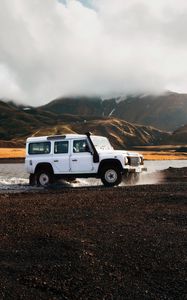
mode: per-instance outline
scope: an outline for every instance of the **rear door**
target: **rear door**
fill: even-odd
[[[69,173],[70,165],[69,161],[70,153],[70,142],[68,141],[55,141],[54,144],[54,149],[53,162],[53,166],[56,174],[58,174]]]
[[[74,173],[92,173],[94,172],[93,163],[93,157],[90,151],[90,148],[88,144],[87,139],[81,139],[77,140],[72,140],[71,150],[70,163],[71,172]]]

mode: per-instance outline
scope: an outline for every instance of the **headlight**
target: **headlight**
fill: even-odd
[[[124,164],[127,165],[128,165],[128,158],[126,156],[124,159]]]
[[[144,165],[144,159],[142,155],[140,158],[140,164],[143,165]]]

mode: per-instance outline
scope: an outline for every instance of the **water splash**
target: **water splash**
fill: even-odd
[[[0,192],[12,190],[15,191],[22,191],[29,190],[30,188],[28,179],[24,178],[12,177],[8,177],[0,176]]]
[[[8,177],[0,176],[0,188],[1,186],[12,185],[27,185],[29,184],[29,180],[24,178],[12,177]]]
[[[87,179],[80,179],[76,180],[76,182],[71,184],[73,185],[71,186],[75,187],[79,187],[94,186],[99,186],[101,185],[101,181],[102,180],[93,178],[89,178]]]
[[[160,172],[155,172],[151,173],[142,173],[140,177],[140,179],[137,184],[137,185],[141,185],[156,184],[162,183],[164,180],[164,174]]]
[[[32,190],[39,190],[44,188],[38,187],[31,187],[29,184],[29,180],[25,178],[13,177],[8,177],[0,176],[0,189],[1,191],[8,190],[17,190],[21,191]],[[69,188],[74,187],[72,188],[81,187],[91,187],[102,186],[101,179],[89,178],[87,179],[78,179],[72,182],[69,182],[64,180],[60,180],[55,184],[53,185],[53,189],[65,188]],[[139,182],[135,184],[128,184],[123,181],[122,182],[119,186],[130,186],[137,185],[156,184],[161,183],[163,180],[163,176],[160,172],[156,172],[154,173],[146,174],[141,174]]]

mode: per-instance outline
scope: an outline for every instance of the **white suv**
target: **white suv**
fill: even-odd
[[[90,178],[88,177],[100,178],[105,186],[115,186],[121,184],[122,178],[129,183],[136,183],[141,172],[146,170],[144,166],[143,156],[139,154],[123,150],[114,150],[109,141],[106,137],[92,135],[89,133],[83,134],[85,135],[71,134],[50,136],[34,137],[28,138],[26,144],[26,156],[25,163],[27,172],[30,174],[30,185],[36,185],[47,186],[56,180],[62,178],[66,180],[72,180],[76,178]]]

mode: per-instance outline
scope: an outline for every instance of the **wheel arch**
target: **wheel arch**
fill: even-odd
[[[101,161],[99,166],[98,173],[100,175],[102,171],[102,169],[106,166],[110,166],[114,167],[114,166],[119,168],[119,169],[121,172],[123,168],[121,162],[117,159],[105,159]]]
[[[42,170],[44,170],[52,173],[53,175],[54,173],[54,171],[52,165],[49,163],[38,163],[35,168],[35,173],[37,173]]]

